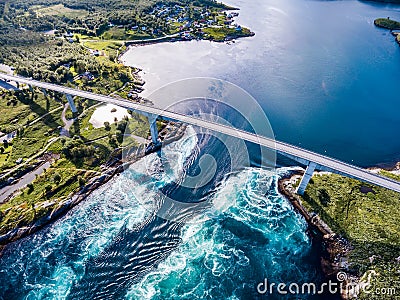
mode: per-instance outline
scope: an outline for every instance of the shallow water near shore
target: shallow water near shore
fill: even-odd
[[[314,282],[318,285],[324,281],[320,266],[320,250],[306,233],[306,222],[277,191],[277,179],[291,169],[281,168],[274,172],[248,167],[227,175],[229,168],[222,146],[206,135],[192,135],[194,129],[189,126],[186,137],[163,150],[172,168],[165,172],[158,154],[151,154],[97,190],[61,219],[42,230],[7,247],[0,261],[0,299],[266,299],[283,299],[277,294],[261,296],[255,287],[262,281],[290,283]],[[257,32],[254,38],[242,39],[230,45],[200,42],[161,44],[138,47],[126,53],[123,59],[128,63],[143,68],[148,93],[162,84],[181,78],[197,76],[219,77],[233,82],[249,91],[260,103],[269,117],[277,138],[337,157],[363,165],[394,161],[399,158],[400,141],[396,139],[399,122],[398,103],[395,91],[400,75],[400,50],[388,32],[373,28],[373,19],[382,15],[400,19],[400,10],[396,7],[352,1],[239,1],[230,3],[241,8],[239,22]],[[187,202],[196,202],[207,198],[212,205],[204,222],[191,223],[163,220],[156,214],[160,192]],[[173,185],[194,172],[199,156],[210,153],[219,162],[216,175],[209,185],[200,190],[188,191]],[[301,299],[329,299],[330,295],[297,295]]]

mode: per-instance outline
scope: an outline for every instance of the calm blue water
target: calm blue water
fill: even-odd
[[[241,8],[238,22],[251,28],[257,35],[252,38],[242,39],[231,45],[211,43],[207,41],[152,45],[130,49],[123,58],[126,63],[141,67],[149,93],[162,85],[178,79],[197,76],[208,76],[228,80],[242,87],[255,97],[267,114],[277,139],[288,142],[362,166],[371,166],[383,163],[392,163],[400,160],[400,142],[398,131],[400,124],[400,108],[398,90],[400,83],[400,48],[388,31],[376,28],[372,22],[377,17],[389,17],[400,20],[400,6],[357,1],[277,0],[257,0],[253,1],[233,0],[232,4]]]
[[[228,175],[230,167],[224,150],[217,140],[205,134],[195,134],[195,129],[189,127],[185,138],[164,148],[162,155],[153,154],[140,161],[92,194],[89,198],[58,221],[39,232],[9,246],[0,260],[0,299],[266,299],[257,294],[256,286],[266,278],[271,282],[323,282],[319,262],[320,250],[306,233],[306,223],[277,191],[277,179],[289,170],[282,168],[273,173],[253,167],[238,169]],[[249,3],[241,0],[232,4],[242,7],[240,22],[256,31],[256,38],[241,40],[232,45],[197,42],[154,45],[132,50],[123,59],[142,66],[149,91],[173,80],[193,76],[212,76],[230,80],[250,91],[267,113],[277,138],[294,143],[350,161],[365,165],[394,161],[399,158],[400,141],[397,132],[400,118],[398,99],[394,94],[400,78],[400,50],[388,33],[373,27],[372,19],[383,16],[400,17],[399,8],[351,1],[257,1]],[[209,184],[200,189],[185,190],[177,186],[189,174],[196,174],[199,156],[211,154],[218,163],[217,172]],[[194,223],[191,209],[178,211],[175,205],[162,199],[163,194],[186,203],[207,202],[205,208]],[[160,218],[159,211],[179,216],[175,221]],[[304,299],[329,299],[325,296],[299,296]],[[274,294],[267,299],[287,299]]]

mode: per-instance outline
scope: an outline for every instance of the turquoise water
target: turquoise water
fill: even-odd
[[[305,222],[277,190],[277,179],[291,169],[281,168],[273,173],[252,167],[237,170],[228,174],[229,167],[224,150],[218,142],[205,136],[194,135],[190,126],[185,138],[166,147],[161,158],[156,154],[149,155],[99,189],[60,220],[40,231],[7,247],[0,261],[0,299],[283,299],[277,295],[260,296],[256,291],[257,284],[264,281],[289,283],[324,282],[319,265],[320,249],[308,236]],[[259,101],[269,118],[277,138],[363,165],[394,162],[399,156],[400,143],[397,132],[400,124],[399,99],[395,93],[400,77],[400,50],[388,32],[373,27],[372,20],[385,15],[400,19],[399,7],[353,1],[259,0],[248,2],[239,0],[231,4],[242,7],[240,22],[256,31],[256,37],[238,41],[232,45],[195,42],[153,45],[132,50],[125,55],[124,60],[143,67],[148,91],[176,79],[195,76],[209,76],[227,79],[245,88]],[[202,190],[186,190],[173,185],[192,173],[201,154],[212,154],[218,163],[217,176]],[[182,218],[175,222],[160,218],[158,212],[162,207],[166,212],[175,208],[166,206],[159,194],[167,194],[187,203],[207,200],[210,205],[197,219],[190,218],[190,211],[182,211]],[[318,296],[303,295],[303,299],[329,299],[328,295]],[[163,169],[163,163],[168,163],[172,168]]]
[[[255,286],[265,278],[277,282],[289,282],[299,280],[319,280],[316,269],[309,257],[312,250],[310,240],[306,233],[306,222],[297,216],[290,204],[270,186],[276,184],[277,176],[264,171],[249,169],[229,178],[215,193],[214,201],[219,202],[225,211],[218,214],[216,218],[203,223],[184,226],[182,234],[182,244],[164,261],[153,271],[145,275],[143,279],[131,287],[126,295],[126,299],[175,299],[180,295],[184,299],[251,299],[261,295],[256,294]],[[281,175],[286,172],[281,170]]]
[[[277,193],[277,179],[290,169],[280,169],[274,173],[253,168],[247,168],[224,178],[209,197],[211,205],[204,214],[198,216],[195,222],[172,222],[158,218],[153,212],[159,207],[158,192],[182,175],[185,163],[190,159],[199,141],[190,126],[184,139],[168,146],[164,151],[164,160],[174,161],[176,165],[167,173],[161,172],[155,167],[150,177],[148,166],[159,165],[159,156],[153,154],[132,165],[129,169],[93,193],[89,198],[58,221],[45,229],[8,247],[0,261],[0,299],[161,299],[252,299],[260,297],[255,287],[266,278],[279,282],[318,282],[322,281],[317,250],[306,233],[306,223],[294,210],[286,199]]]

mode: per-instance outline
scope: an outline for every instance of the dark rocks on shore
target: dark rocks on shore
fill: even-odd
[[[347,255],[348,255],[352,248],[348,241],[333,232],[327,224],[316,214],[308,212],[306,208],[301,203],[300,197],[296,194],[293,186],[293,182],[301,178],[305,171],[295,171],[279,180],[278,187],[279,192],[289,200],[293,206],[306,220],[309,226],[309,231],[312,237],[313,238],[322,243],[323,252],[321,258],[321,267],[324,273],[327,278],[335,280],[338,273],[342,271],[348,271]]]
[[[129,162],[125,163],[121,161],[120,149],[116,150],[116,156],[107,163],[104,171],[101,175],[91,178],[87,184],[80,189],[76,194],[57,205],[54,209],[32,223],[28,226],[16,228],[3,235],[0,235],[0,257],[5,246],[10,243],[25,237],[40,230],[47,225],[53,222],[63,216],[72,208],[78,204],[91,194],[91,193],[114,177],[116,175],[121,173],[131,164],[148,154],[155,152],[157,150],[146,152],[144,147],[138,147],[138,151],[136,151],[129,156]],[[173,124],[173,126],[168,128],[168,126],[159,134],[163,142],[159,144],[164,146],[180,139],[184,134],[186,130],[186,125],[182,124]]]

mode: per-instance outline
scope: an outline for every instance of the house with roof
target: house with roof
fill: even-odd
[[[82,79],[85,79],[89,81],[91,81],[95,79],[94,75],[91,72],[87,71],[83,73],[78,76]]]

